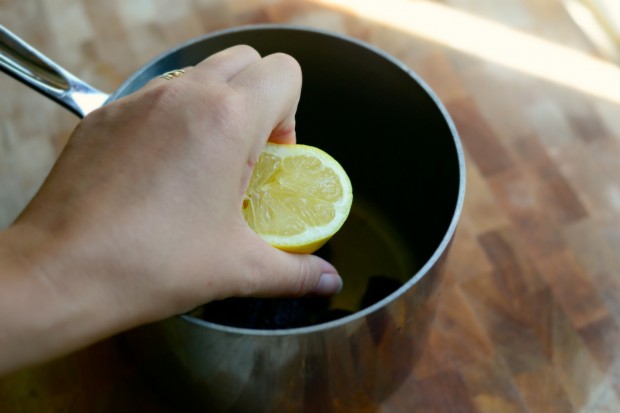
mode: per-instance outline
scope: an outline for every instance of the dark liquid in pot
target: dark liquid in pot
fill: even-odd
[[[355,200],[350,215],[341,229],[329,242],[315,253],[332,263],[339,271],[344,281],[344,287],[340,294],[329,298],[317,297],[257,299],[253,298],[231,298],[207,304],[193,311],[191,315],[209,322],[236,327],[258,329],[282,329],[303,327],[332,321],[368,307],[384,298],[396,290],[415,273],[417,267],[410,250],[399,237],[392,224],[367,203]]]

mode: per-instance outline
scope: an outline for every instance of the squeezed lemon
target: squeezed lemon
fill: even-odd
[[[331,238],[343,225],[350,211],[353,198],[351,182],[341,165],[332,157],[318,148],[299,144],[267,144],[256,165],[245,195],[242,210],[244,217],[251,228],[268,243],[279,249],[296,253],[313,253]]]

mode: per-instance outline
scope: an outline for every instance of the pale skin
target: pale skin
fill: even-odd
[[[254,165],[267,140],[283,143],[295,143],[295,114],[300,95],[302,78],[299,66],[292,57],[280,53],[264,57],[248,46],[235,46],[210,57],[174,80],[154,79],[141,90],[92,113],[79,123],[43,186],[13,225],[0,233],[0,375],[63,355],[128,329],[181,313],[207,302],[231,296],[298,296],[306,294],[337,294],[343,283],[334,267],[317,256],[288,254],[269,246],[248,227],[241,214],[243,196]]]

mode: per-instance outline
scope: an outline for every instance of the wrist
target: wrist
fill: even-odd
[[[89,265],[84,260],[70,238],[40,230],[20,222],[0,234],[0,332],[0,347],[5,352],[0,358],[0,372],[53,358],[83,347],[128,327],[119,308],[109,304],[109,292],[102,288],[103,283],[97,281],[98,275],[88,269]]]

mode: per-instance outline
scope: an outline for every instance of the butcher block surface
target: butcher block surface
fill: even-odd
[[[620,412],[620,68],[604,58],[571,16],[561,0],[373,0],[204,0],[184,1],[0,0],[0,23],[82,79],[110,93],[138,68],[160,53],[187,40],[218,29],[247,24],[269,22],[302,25],[350,35],[377,46],[404,62],[424,79],[446,106],[460,133],[467,161],[467,192],[461,219],[448,261],[440,305],[425,353],[402,385],[379,407],[379,413],[535,413]],[[50,363],[19,371],[0,380],[0,412],[171,412],[176,410],[147,385],[120,335]],[[34,194],[61,151],[78,119],[66,110],[3,74],[0,78],[0,227],[7,227]]]

